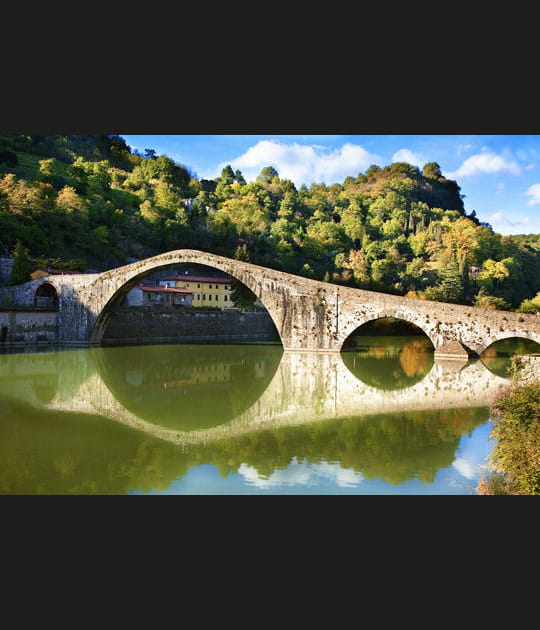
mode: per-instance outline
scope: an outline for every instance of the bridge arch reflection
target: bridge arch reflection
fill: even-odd
[[[385,390],[402,389],[410,386],[422,380],[433,366],[434,358],[434,346],[430,339],[420,327],[403,319],[382,317],[370,321],[358,327],[347,339],[342,350],[344,363],[357,378],[368,385]]]
[[[135,488],[168,488],[172,481],[199,464],[215,464],[223,475],[248,468],[267,478],[291,464],[301,466],[303,462],[338,462],[342,470],[352,470],[364,479],[380,477],[397,484],[415,476],[429,483],[440,468],[451,466],[461,437],[488,419],[488,408],[494,396],[509,385],[508,379],[495,376],[479,361],[462,364],[435,360],[429,372],[419,381],[406,387],[382,389],[360,380],[346,365],[346,356],[335,353],[290,352],[274,346],[261,353],[261,346],[247,346],[245,354],[230,355],[231,347],[223,347],[230,354],[213,359],[214,370],[208,370],[206,375],[226,374],[218,363],[243,364],[248,368],[239,372],[237,378],[215,383],[214,418],[208,409],[199,423],[191,422],[190,414],[195,414],[197,396],[192,392],[192,404],[181,407],[182,396],[167,397],[191,386],[185,383],[166,391],[171,379],[154,346],[136,346],[123,362],[119,356],[126,348],[98,348],[6,355],[0,365],[0,395],[6,420],[13,420],[13,432],[5,423],[5,437],[23,430],[37,442],[50,444],[58,433],[61,456],[55,450],[54,469],[62,471],[62,477],[50,475],[56,484],[53,492],[72,492],[75,486],[84,489],[89,469],[83,465],[88,451],[95,462],[102,462],[98,490],[113,492]],[[35,447],[10,458],[0,476],[4,488],[20,488],[22,476],[29,474],[29,484],[38,483],[43,493],[45,460],[38,457]],[[218,402],[223,400],[229,383],[233,394],[256,383],[260,384],[234,408]],[[203,347],[171,346],[171,353],[200,353]],[[70,481],[77,470],[82,469],[80,487]],[[212,346],[201,365],[212,365]],[[84,455],[74,453],[76,446],[83,446]],[[205,383],[207,399],[212,383]],[[182,368],[183,362],[175,361],[175,368]],[[191,383],[194,391],[201,383]]]
[[[480,356],[480,359],[487,369],[497,376],[506,377],[510,376],[510,370],[513,356],[521,354],[532,354],[540,352],[540,344],[535,341],[526,338],[509,335],[508,337],[495,341],[486,347]]]
[[[331,419],[398,412],[489,406],[494,396],[509,385],[509,380],[494,375],[478,360],[464,365],[436,360],[421,380],[404,387],[384,389],[362,381],[347,364],[343,355],[335,353],[284,352],[278,347],[247,346],[233,355],[230,346],[222,346],[227,358],[213,362],[215,375],[221,374],[222,382],[206,383],[196,383],[194,371],[172,379],[170,372],[161,369],[171,358],[160,361],[158,346],[136,346],[127,361],[118,359],[125,348],[97,348],[25,355],[25,366],[18,362],[16,378],[9,375],[9,359],[18,355],[6,355],[0,376],[0,393],[14,394],[41,408],[99,415],[161,439],[177,444],[205,443],[257,431],[324,421]],[[171,345],[169,351],[178,353],[178,359],[172,362],[179,371],[201,353],[202,347]],[[35,386],[46,374],[59,373],[56,393],[52,392],[53,381],[47,381],[47,396],[37,396]],[[211,355],[217,348],[209,345],[207,366],[212,364]],[[223,365],[217,370],[217,363],[230,365],[228,376]],[[192,355],[185,362],[182,357],[183,353]]]

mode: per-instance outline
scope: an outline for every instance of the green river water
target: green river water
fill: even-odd
[[[509,385],[507,369],[512,348],[467,363],[434,361],[431,345],[420,337],[381,336],[360,338],[354,351],[337,354],[284,352],[280,345],[146,345],[88,348],[4,348],[0,353],[0,495],[96,494],[474,494],[492,448],[489,406],[493,396]]]

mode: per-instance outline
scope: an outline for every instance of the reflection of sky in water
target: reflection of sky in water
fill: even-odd
[[[413,479],[398,485],[392,485],[381,479],[364,480],[363,475],[351,469],[344,469],[338,463],[328,462],[312,464],[294,459],[286,468],[276,470],[268,477],[261,477],[254,468],[243,463],[240,467],[238,473],[229,475],[224,479],[219,475],[216,467],[211,465],[202,465],[190,471],[182,478],[173,482],[170,488],[162,494],[395,494],[468,494],[473,495],[480,478],[487,473],[486,466],[486,459],[492,451],[493,442],[488,438],[493,426],[488,421],[462,437],[452,465],[438,471],[433,483],[426,483]]]

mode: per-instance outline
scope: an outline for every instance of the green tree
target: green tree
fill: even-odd
[[[231,283],[231,298],[236,307],[249,308],[253,307],[256,297],[254,293],[245,285],[235,278],[232,278]],[[236,248],[234,255],[234,259],[245,262],[251,262],[251,260],[246,244],[242,244]]]
[[[422,172],[425,178],[437,179],[442,177],[440,166],[437,162],[431,162],[425,164]]]
[[[237,169],[234,174],[234,178],[236,182],[242,186],[245,186],[247,183],[240,170],[238,169]]]
[[[534,298],[530,299],[523,300],[519,307],[516,311],[523,313],[529,313],[540,312],[540,292],[538,292]]]
[[[485,289],[481,289],[475,297],[474,302],[474,306],[477,307],[494,310],[511,310],[511,305],[506,302],[503,298],[486,294]]]
[[[432,294],[434,299],[445,302],[455,303],[459,303],[463,298],[464,291],[462,274],[460,270],[459,264],[454,256],[442,269],[439,274],[441,279],[438,285],[433,289]]]
[[[28,249],[24,247],[20,240],[17,240],[14,248],[11,253],[14,260],[9,280],[9,285],[18,285],[30,281],[30,275],[33,269],[33,265],[30,258],[30,254]]]
[[[270,182],[274,178],[278,178],[279,176],[278,171],[272,166],[267,166],[262,169],[260,173],[257,177],[257,181],[264,182]]]

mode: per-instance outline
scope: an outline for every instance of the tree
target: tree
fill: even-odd
[[[534,298],[530,299],[523,300],[520,305],[517,311],[523,313],[529,313],[540,312],[540,292],[538,292]]]
[[[369,263],[364,252],[361,250],[350,250],[348,257],[342,264],[343,268],[352,270],[354,279],[357,285],[362,288],[369,288],[370,282],[370,270]]]
[[[242,186],[245,186],[247,183],[240,170],[237,169],[234,174],[235,181]]]
[[[442,176],[441,170],[439,164],[436,162],[431,162],[424,165],[422,173],[424,177],[435,179],[441,178]]]
[[[481,289],[474,299],[474,306],[487,309],[496,310],[510,310],[511,307],[503,298],[489,295],[486,293],[484,289]]]
[[[222,169],[221,173],[220,180],[223,184],[229,185],[235,182],[235,174],[231,166],[232,165],[227,165]]]
[[[458,262],[454,256],[443,268],[440,273],[441,280],[437,287],[432,290],[432,294],[435,299],[445,302],[458,303],[463,299],[464,290],[463,285],[463,279]]]
[[[232,278],[231,283],[231,299],[236,306],[243,308],[248,308],[253,307],[256,297],[254,293],[245,285],[235,278]],[[234,256],[235,259],[240,261],[247,262],[251,261],[249,253],[245,243],[236,248]]]
[[[14,259],[9,281],[10,285],[18,285],[29,281],[31,272],[32,272],[33,268],[28,249],[22,245],[21,241],[18,239],[11,254]]]
[[[494,441],[494,449],[488,460],[489,468],[496,474],[479,488],[484,494],[540,495],[540,382],[536,382],[521,385],[514,382],[510,389],[497,398],[493,405],[493,429],[490,436]]]
[[[257,181],[264,182],[269,182],[275,177],[279,177],[278,171],[272,166],[265,166],[257,177]]]

